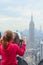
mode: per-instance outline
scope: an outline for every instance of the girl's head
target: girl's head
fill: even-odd
[[[4,36],[7,41],[8,42],[12,41],[14,36],[12,35],[14,35],[12,31],[9,30],[5,31],[3,38]]]
[[[18,44],[19,46],[20,41],[18,33],[14,32],[14,36],[15,34],[14,39],[14,43]]]
[[[2,41],[3,39],[2,43],[5,50],[6,47],[8,42],[12,41],[14,37],[14,35],[12,31],[8,30],[4,32],[4,35]]]

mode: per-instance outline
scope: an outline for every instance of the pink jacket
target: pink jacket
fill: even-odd
[[[26,46],[27,45],[23,44],[21,49],[17,44],[13,44],[10,42],[5,50],[4,51],[2,44],[0,47],[1,52],[0,53],[2,56],[2,65],[18,65],[17,59],[16,56],[17,54],[21,56],[23,56],[26,48]]]
[[[1,53],[1,43],[0,45],[0,55]]]

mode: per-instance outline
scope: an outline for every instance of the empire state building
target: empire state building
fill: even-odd
[[[31,16],[31,20],[29,26],[29,40],[30,48],[34,48],[34,27],[33,16]]]

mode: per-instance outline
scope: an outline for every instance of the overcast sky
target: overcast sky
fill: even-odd
[[[17,29],[23,31],[21,30],[28,29],[29,29],[29,25],[31,18],[31,13],[33,16],[33,18],[35,26],[36,29],[40,29],[40,25],[42,29],[43,32],[43,0],[0,0],[0,30],[6,31],[4,30],[9,29],[10,29],[14,31],[15,30]]]

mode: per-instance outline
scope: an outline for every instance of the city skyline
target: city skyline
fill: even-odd
[[[40,25],[41,27],[43,32],[43,0],[37,0],[39,1],[35,0],[37,1],[33,0],[21,0],[23,1],[18,0],[14,1],[16,0],[0,0],[0,30],[4,30],[3,31],[7,29],[16,30],[16,29],[21,30],[21,31],[25,29],[29,29],[29,24],[31,19],[31,15],[33,15],[33,20],[35,24],[35,28],[38,29],[40,29]]]

